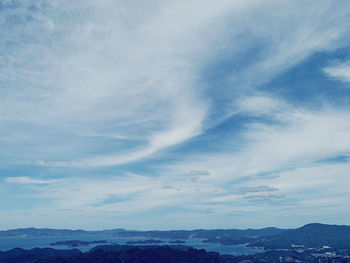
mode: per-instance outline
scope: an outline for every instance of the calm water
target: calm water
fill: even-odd
[[[144,240],[148,238],[126,238],[114,237],[110,235],[86,235],[84,236],[76,236],[54,237],[0,237],[0,251],[4,251],[12,249],[17,247],[25,249],[29,249],[37,247],[51,247],[57,249],[72,249],[66,246],[56,246],[52,247],[49,244],[54,242],[68,240],[95,241],[93,240],[105,240],[119,244],[126,244],[127,241],[134,240]],[[262,250],[250,248],[246,247],[242,245],[235,245],[225,246],[218,244],[202,243],[201,239],[192,238],[192,239],[183,240],[186,241],[186,245],[205,250],[218,252],[222,254],[229,254],[233,255],[252,254],[262,252]],[[85,252],[92,248],[96,246],[96,244],[90,246],[78,247],[81,251]],[[168,239],[159,239],[167,242],[171,240]]]

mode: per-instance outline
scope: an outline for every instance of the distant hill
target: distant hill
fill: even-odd
[[[215,252],[208,252],[202,249],[195,249],[191,247],[180,245],[169,246],[145,245],[138,246],[126,245],[100,245],[84,253],[76,249],[68,250],[57,250],[50,248],[38,248],[27,250],[17,248],[4,252],[0,252],[0,262],[3,263],[106,263],[148,263],[152,262],[163,263],[285,263],[348,263],[350,256],[350,249],[330,249],[326,250],[322,249],[305,249],[301,251],[297,249],[283,249],[284,244],[286,236],[290,235],[296,240],[309,240],[310,236],[314,240],[325,238],[334,237],[335,242],[340,242],[337,235],[345,227],[347,232],[349,227],[315,224],[311,224],[297,229],[258,239],[258,242],[274,242],[273,245],[280,244],[276,249],[268,250],[262,253],[251,255],[231,256],[233,255],[221,255]],[[344,233],[340,237],[348,235]]]
[[[266,249],[274,249],[304,248],[319,248],[323,246],[328,246],[334,248],[350,248],[350,226],[321,224],[317,223],[312,223],[296,229],[281,229],[277,228],[249,229],[242,230],[234,229],[222,229],[206,230],[202,229],[194,230],[149,231],[130,231],[122,229],[117,229],[97,231],[74,230],[64,229],[30,228],[16,229],[4,231],[0,231],[0,237],[43,236],[75,236],[84,235],[107,234],[119,237],[125,237],[129,238],[140,237],[150,239],[167,239],[182,240],[190,238],[197,238],[204,239],[204,242],[215,243],[219,243],[223,245],[242,244],[248,243],[252,247],[263,247]]]
[[[318,248],[324,246],[328,246],[334,248],[350,248],[350,226],[338,225],[331,225],[315,223],[311,223],[313,224],[308,224],[302,227],[262,238],[250,244],[249,246],[263,247],[267,249],[288,248],[295,247]]]
[[[243,230],[235,229],[222,229],[206,230],[202,229],[196,230],[182,230],[160,231],[124,231],[114,234],[114,236],[123,237],[132,237],[155,238],[182,239],[194,238],[211,239],[233,239],[238,240],[244,238],[255,238],[268,236],[280,233],[287,231],[286,229],[282,229],[271,227],[267,228],[259,229],[247,229]]]
[[[109,230],[93,231],[78,230],[62,229],[37,228],[18,228],[20,229],[15,229],[0,231],[0,237],[16,237],[29,236],[27,237],[34,236],[78,236],[85,235],[106,234],[111,234],[116,233],[121,231],[125,231],[122,228]]]
[[[219,238],[228,238],[237,239],[249,237],[263,237],[287,231],[285,229],[281,229],[270,227],[271,228],[238,230],[239,229],[225,229],[205,230],[201,229],[197,230],[180,230],[158,231],[130,231],[120,228],[110,230],[92,231],[81,230],[59,229],[37,228],[23,228],[0,231],[0,237],[19,237],[42,236],[70,236],[93,235],[108,234],[120,237],[133,237],[156,238],[181,239],[196,238],[208,239]]]

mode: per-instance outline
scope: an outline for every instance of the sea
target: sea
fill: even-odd
[[[77,235],[73,236],[64,236],[42,237],[43,236],[35,237],[0,237],[0,251],[6,251],[15,248],[30,249],[38,247],[41,248],[48,247],[58,249],[73,249],[67,246],[52,246],[49,244],[60,241],[73,240],[87,241],[104,240],[118,244],[123,245],[130,241],[138,241],[150,239],[151,238],[131,238],[115,237],[111,235],[82,235],[80,236]],[[203,243],[201,239],[193,238],[182,240],[187,242],[179,245],[184,245],[193,247],[199,249],[204,249],[207,251],[217,252],[221,254],[236,255],[249,255],[263,252],[263,250],[261,249],[246,247],[245,245],[223,245],[211,243]],[[75,247],[83,252],[86,252],[98,245],[93,244],[88,246]],[[157,238],[155,239],[164,241],[168,243],[172,239],[165,239]],[[166,246],[166,243],[161,244]],[[174,244],[169,244],[170,245],[176,245]]]

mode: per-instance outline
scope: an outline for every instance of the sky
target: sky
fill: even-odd
[[[350,2],[343,0],[283,0],[151,0],[147,1],[89,0],[0,0],[0,229],[31,227],[98,229],[120,228],[145,230],[162,229],[297,227],[313,222],[347,225],[350,211]]]

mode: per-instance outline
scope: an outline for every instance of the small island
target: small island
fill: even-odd
[[[131,245],[136,245],[140,244],[144,245],[145,244],[161,244],[166,243],[165,241],[154,239],[150,239],[146,240],[142,240],[130,241],[126,242],[126,244]]]
[[[67,240],[65,241],[60,241],[52,243],[50,243],[50,246],[61,246],[74,247],[78,247],[87,246],[95,244],[107,244],[111,243],[105,240],[89,241],[71,240]]]
[[[187,242],[183,240],[172,240],[167,243],[174,244],[184,244]]]

